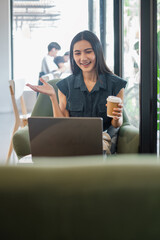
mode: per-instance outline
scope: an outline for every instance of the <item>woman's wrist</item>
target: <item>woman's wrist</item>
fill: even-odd
[[[54,93],[50,95],[50,99],[51,101],[55,101],[56,97],[56,95]]]
[[[121,117],[117,119],[115,119],[113,118],[111,122],[114,127],[116,128],[121,126],[122,124],[122,117]]]

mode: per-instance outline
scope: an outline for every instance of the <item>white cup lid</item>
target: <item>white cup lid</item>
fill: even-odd
[[[116,103],[121,103],[122,101],[122,99],[118,97],[114,96],[110,96],[107,98],[107,102],[108,101]]]

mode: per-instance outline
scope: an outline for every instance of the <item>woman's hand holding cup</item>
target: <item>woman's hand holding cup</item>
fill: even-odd
[[[107,105],[106,103],[107,109],[107,116],[113,118],[115,120],[119,120],[122,116],[123,106],[122,99],[118,97],[114,96],[109,96],[107,99]]]

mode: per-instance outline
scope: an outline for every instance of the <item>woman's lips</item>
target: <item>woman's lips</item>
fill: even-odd
[[[88,67],[90,63],[91,62],[87,63],[82,63],[80,64],[84,67]]]

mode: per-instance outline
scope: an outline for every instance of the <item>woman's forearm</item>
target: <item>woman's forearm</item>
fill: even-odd
[[[50,96],[50,98],[52,105],[53,113],[55,118],[58,117],[65,117],[60,108],[59,105],[56,95],[52,96]]]

